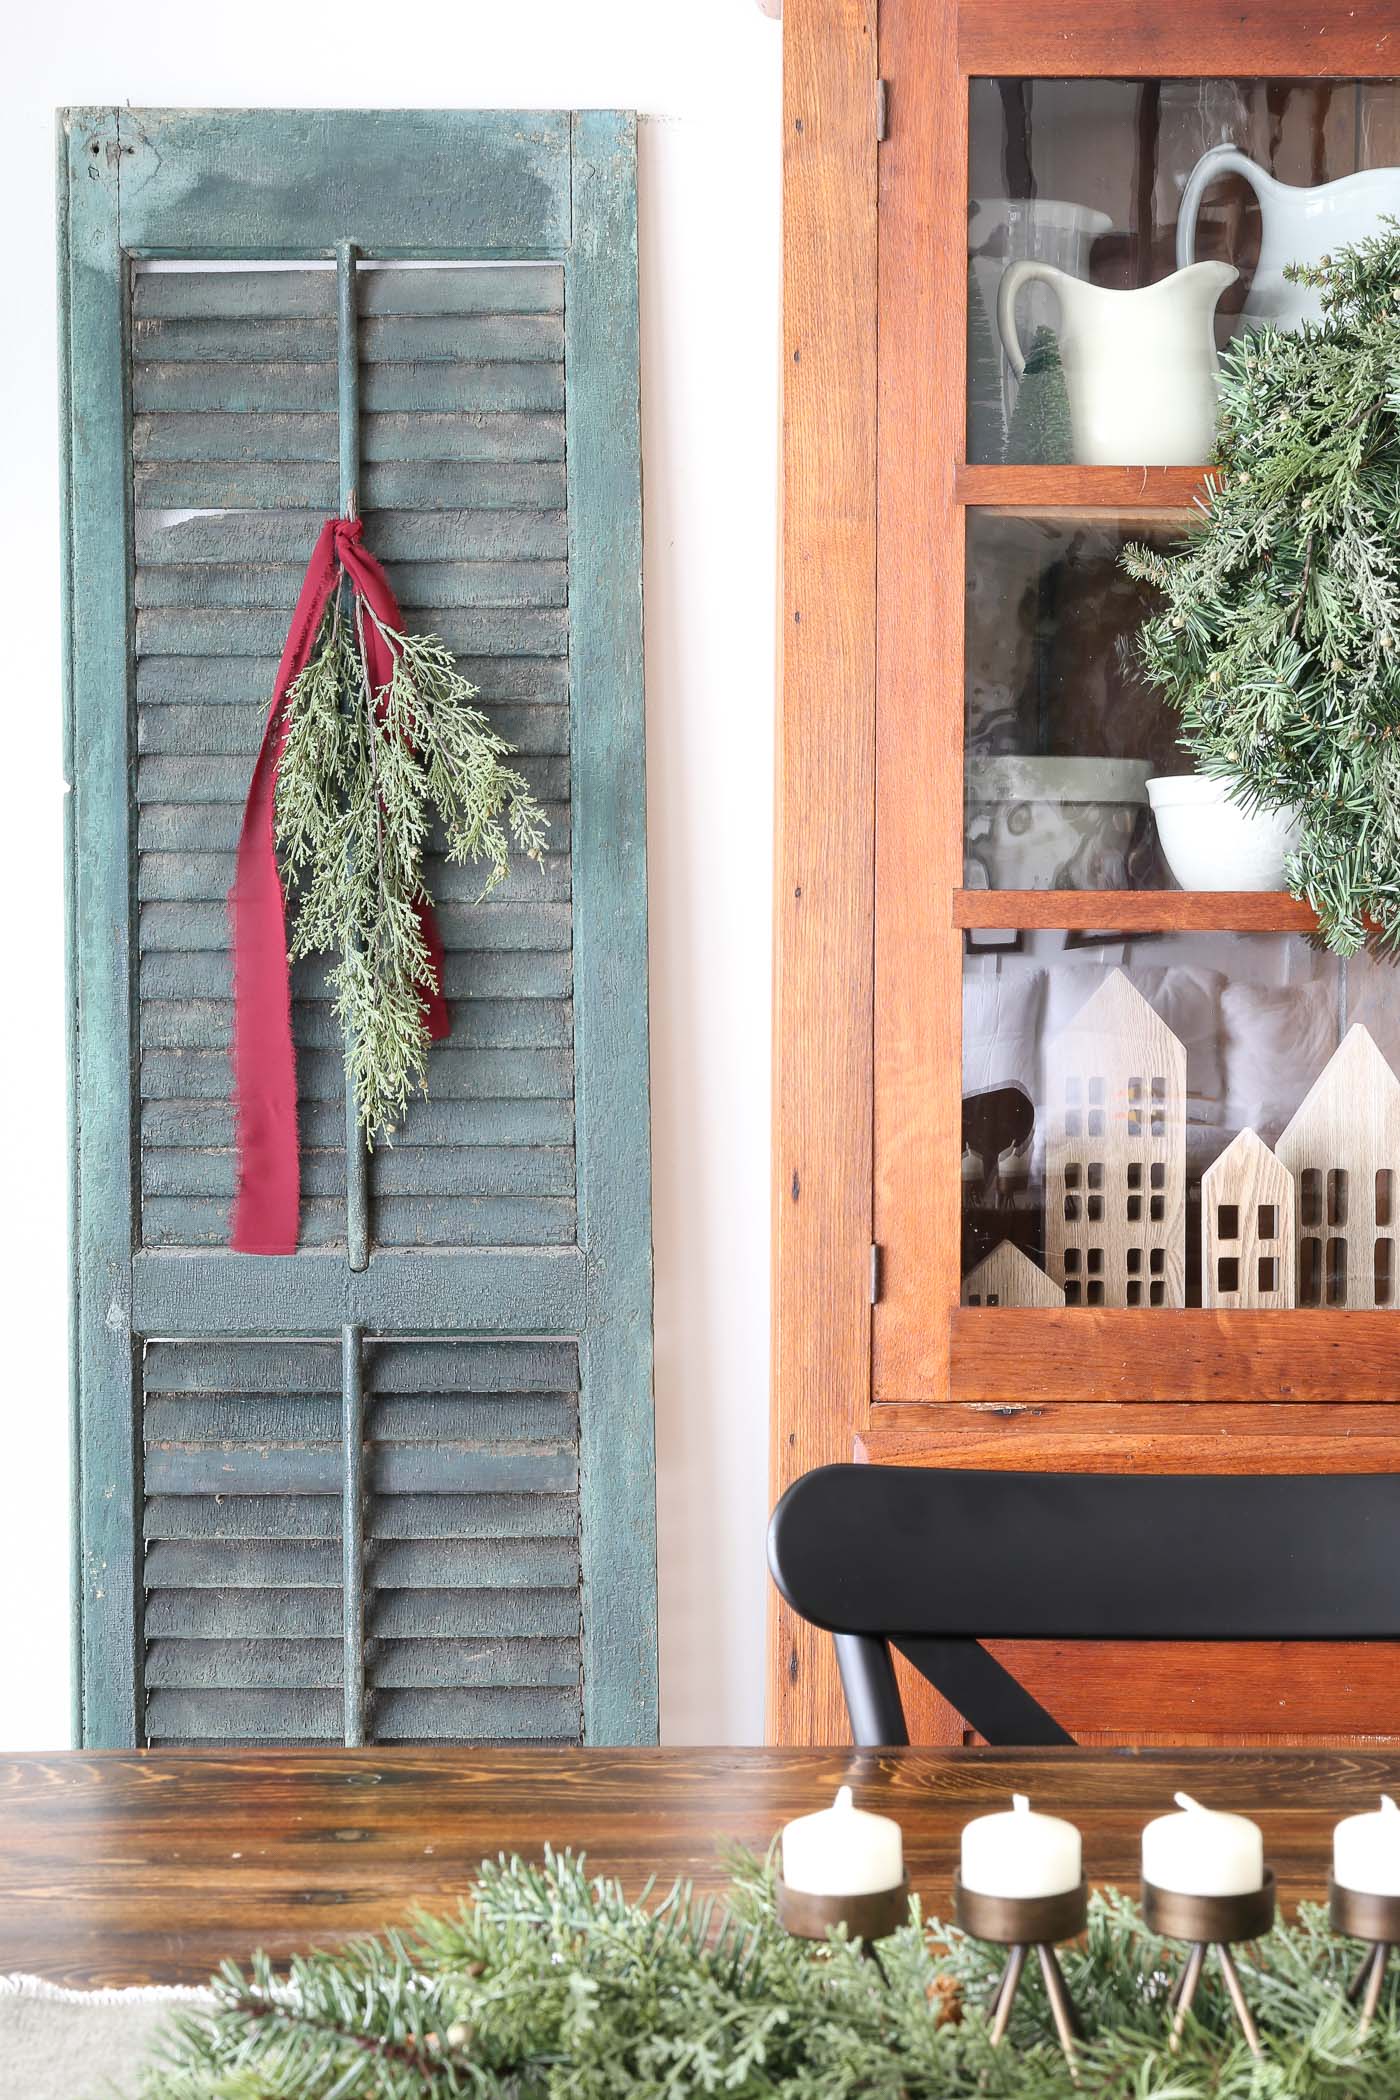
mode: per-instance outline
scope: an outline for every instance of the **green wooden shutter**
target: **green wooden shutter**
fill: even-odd
[[[656,1721],[633,121],[616,113],[206,112],[69,111],[61,124],[70,733],[81,1729],[83,1741],[648,1740]],[[551,852],[480,905],[471,871],[433,866],[454,1028],[392,1149],[345,1148],[345,1080],[321,962],[293,975],[303,1152],[302,1245],[285,1259],[231,1256],[230,980],[225,903],[241,807],[289,614],[317,527],[352,487],[411,624],[445,636],[550,812]]]

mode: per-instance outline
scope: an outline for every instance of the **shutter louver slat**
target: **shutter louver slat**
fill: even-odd
[[[375,549],[388,561],[563,560],[567,552],[567,528],[563,512],[491,510],[444,516],[435,513],[391,512],[371,518],[366,527]],[[137,564],[186,563],[296,563],[312,542],[319,520],[314,511],[273,513],[228,512],[158,523],[143,511],[136,520]],[[507,664],[493,666],[499,692],[506,697]],[[560,693],[567,694],[566,679],[559,679]]]
[[[206,761],[160,756],[142,758],[137,771],[137,803],[176,801],[194,805],[229,804],[237,820],[245,799],[249,766],[245,759],[214,756]],[[518,770],[527,778],[536,797],[545,803],[568,798],[568,759],[525,757],[518,762]],[[509,908],[494,899],[480,909],[498,912]],[[210,919],[205,930],[212,931],[215,923]]]
[[[376,1228],[382,1241],[396,1246],[513,1247],[569,1246],[574,1243],[576,1227],[573,1199],[431,1198],[431,1211],[420,1192],[409,1199],[380,1198],[375,1207]],[[226,1240],[227,1198],[151,1198],[144,1207],[146,1242],[152,1247],[222,1247]],[[303,1199],[299,1243],[305,1249],[336,1247],[344,1238],[344,1199]]]
[[[192,361],[199,355],[195,345],[182,352],[167,342],[141,363],[133,394],[135,412],[134,455],[138,462],[163,459],[318,457],[304,451],[249,453],[241,449],[247,434],[221,433],[213,427],[219,414],[233,410],[287,423],[296,415],[332,421],[336,395],[335,364],[312,362]],[[490,413],[556,417],[563,405],[563,368],[555,362],[500,361],[485,366],[460,359],[384,365],[367,389],[366,406],[389,414],[419,412],[454,420]],[[177,431],[152,427],[157,420],[178,418],[197,428],[187,449],[174,449]],[[240,443],[239,451],[207,450],[233,439]],[[519,457],[560,458],[554,449],[536,455],[523,449]]]
[[[334,278],[330,266],[318,270],[261,272],[198,272],[180,276],[145,272],[136,279],[132,305],[135,330],[166,319],[190,321],[227,316],[265,320],[292,317],[318,317],[332,311]],[[360,302],[363,315],[445,313],[506,315],[558,312],[562,299],[562,272],[549,267],[497,265],[488,272],[430,268],[369,273],[361,287]]]
[[[139,364],[160,366],[178,360],[218,366],[224,362],[335,367],[337,344],[332,281],[329,273],[314,273],[327,290],[319,296],[324,309],[300,318],[235,312],[206,317],[184,314],[147,318],[138,314],[133,323],[133,350]],[[362,356],[373,362],[416,363],[426,359],[478,363],[508,360],[561,361],[563,354],[562,313],[499,315],[479,312],[443,315],[421,311],[405,315],[365,315],[361,323]]]
[[[565,503],[564,451],[547,451],[541,459],[533,450],[525,462],[459,462],[455,460],[379,460],[365,469],[365,503],[370,510],[563,510]],[[235,462],[216,460],[151,460],[133,468],[137,505],[150,510],[314,510],[325,517],[340,501],[340,478],[334,467],[278,460]]]
[[[139,707],[197,701],[201,704],[266,707],[276,668],[276,658],[245,657],[147,658],[137,664],[137,698]],[[459,668],[471,683],[480,688],[483,705],[535,701],[568,702],[567,666],[538,659],[459,657]]]
[[[559,1048],[571,1041],[570,1016],[567,1002],[538,999],[481,999],[467,1002],[458,1040],[463,1048]],[[153,999],[148,1001],[142,1016],[143,1046],[154,1049],[227,1048],[231,1023],[229,1002],[197,1001],[186,1003]],[[338,1029],[328,1006],[314,1006],[308,1014],[305,1039],[310,1046],[338,1048]]]
[[[136,624],[138,650],[141,656],[229,654],[236,648],[271,656],[285,639],[288,621],[282,613],[220,606],[138,609]],[[444,612],[433,621],[434,632],[457,655],[561,656],[566,642],[566,617],[556,609],[475,608],[463,607]],[[215,492],[187,490],[169,495],[170,508],[220,500]],[[223,483],[223,501],[239,500]],[[332,494],[325,508],[334,511],[336,497]]]
[[[234,854],[192,852],[166,855],[157,851],[143,855],[139,881],[140,902],[210,902],[227,895],[227,878],[234,865]],[[512,874],[512,889],[517,901],[536,898],[546,902],[568,902],[571,892],[568,857],[548,853],[540,862],[526,861]],[[443,868],[435,893],[441,901],[464,905],[476,904],[481,879],[479,873],[450,863]]]
[[[482,560],[460,563],[401,563],[397,568],[402,608],[420,611],[446,606],[562,607],[567,602],[566,572],[563,563],[533,560],[514,562]],[[230,605],[244,609],[272,607],[289,614],[295,605],[304,572],[292,564],[267,564],[229,568],[206,564],[143,565],[137,579],[137,603],[140,608]]]
[[[381,1340],[364,1344],[366,1720],[369,1740],[576,1741],[581,1731],[577,1351],[571,1342]],[[333,1741],[343,1722],[339,1345],[247,1341],[150,1342],[144,1353],[146,1733],[149,1742]]]
[[[477,1050],[442,1048],[434,1050],[435,1097],[439,1100],[569,1098],[572,1090],[571,1056],[565,1051]],[[143,1090],[148,1100],[190,1099],[219,1100],[227,1097],[227,1058],[222,1052],[149,1050],[142,1058]],[[343,1061],[339,1048],[306,1047],[298,1057],[299,1098],[315,1101],[338,1099],[337,1088],[343,1089]]]
[[[467,1002],[473,997],[539,998],[548,1000],[567,998],[573,986],[569,951],[501,951],[495,953],[461,950],[447,955],[443,980],[449,999]],[[230,999],[231,975],[226,954],[172,950],[147,956],[142,974],[150,1000],[188,999]],[[326,998],[324,960],[311,957],[293,968],[293,994],[305,999]]]
[[[409,1193],[462,1196],[508,1195],[568,1197],[573,1191],[572,1153],[563,1146],[478,1147],[459,1157],[424,1148],[395,1148],[386,1158],[380,1182],[381,1194],[392,1195],[401,1187]],[[229,1152],[186,1150],[152,1154],[147,1173],[147,1193],[150,1198],[205,1196],[229,1201],[233,1193],[233,1165]],[[344,1186],[344,1152],[306,1149],[302,1165],[302,1187],[308,1197],[335,1197]]]
[[[473,1119],[476,1135],[483,1144],[497,1142],[527,1146],[570,1143],[573,1125],[572,1105],[565,1100],[479,1101]],[[231,1148],[232,1122],[228,1104],[179,1100],[147,1103],[142,1112],[142,1138],[153,1147]],[[337,1123],[331,1104],[310,1101],[302,1105],[300,1120],[303,1148],[334,1149],[344,1131],[343,1107]],[[445,1146],[455,1129],[455,1107],[452,1103],[428,1102],[416,1119],[415,1138],[420,1146],[439,1141]],[[401,1155],[411,1148],[393,1147]]]

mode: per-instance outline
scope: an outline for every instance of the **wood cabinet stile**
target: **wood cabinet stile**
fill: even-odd
[[[773,1352],[780,1403],[772,1412],[770,1481],[774,1500],[804,1470],[846,1456],[868,1402],[871,1092],[875,607],[876,22],[874,0],[788,0],[784,34],[783,534],[776,790],[773,1191]],[[770,1588],[768,1728],[778,1741],[841,1741],[845,1715],[826,1637],[799,1622]]]

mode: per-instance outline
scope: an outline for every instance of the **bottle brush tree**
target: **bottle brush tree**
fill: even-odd
[[[1005,454],[1007,464],[1064,464],[1073,460],[1073,436],[1069,405],[1057,335],[1049,326],[1036,328],[1008,426]]]

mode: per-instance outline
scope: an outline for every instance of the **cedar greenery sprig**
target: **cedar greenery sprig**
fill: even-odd
[[[275,838],[292,920],[290,960],[326,951],[338,958],[328,974],[365,1137],[391,1136],[414,1089],[426,1091],[428,1038],[422,995],[438,988],[415,906],[425,896],[424,854],[436,812],[450,861],[486,861],[483,897],[508,874],[512,847],[537,861],[543,854],[547,821],[522,775],[502,764],[515,748],[493,731],[445,645],[435,637],[403,634],[385,627],[360,599],[351,618],[337,593],[324,617],[314,653],[283,699],[287,726],[275,788]],[[388,686],[371,691],[364,646],[364,621],[372,620],[393,658]]]
[[[1291,890],[1314,905],[1326,944],[1344,955],[1363,945],[1370,920],[1384,945],[1400,945],[1400,227],[1387,219],[1380,233],[1286,275],[1319,290],[1324,318],[1285,333],[1271,327],[1240,335],[1222,355],[1216,477],[1186,545],[1169,555],[1130,545],[1121,558],[1128,573],[1162,591],[1166,604],[1141,627],[1135,650],[1145,675],[1180,713],[1183,745],[1203,773],[1238,780],[1237,798],[1245,807],[1298,810],[1302,838],[1286,869]]]
[[[1357,1951],[1331,1937],[1319,1906],[1272,1932],[1245,1973],[1266,2050],[1261,2062],[1249,2054],[1212,1965],[1177,2054],[1168,2047],[1168,1991],[1183,1953],[1148,1934],[1135,1907],[1110,1890],[1091,1899],[1088,1938],[1063,1952],[1066,1974],[1086,2027],[1078,2087],[1069,2080],[1036,1978],[1019,1995],[1006,2046],[992,2048],[986,2007],[1001,1955],[920,1914],[880,1946],[878,1965],[838,1934],[823,1946],[793,1939],[776,1923],[770,1866],[736,1853],[728,1904],[697,1898],[687,1884],[631,1902],[614,1882],[589,1877],[583,1859],[562,1853],[535,1867],[513,1859],[484,1864],[470,1902],[454,1917],[420,1920],[412,1930],[297,1959],[283,1975],[260,1959],[246,1975],[230,1965],[215,1979],[213,2009],[179,2012],[143,2100],[456,2100],[463,2095],[539,2100],[666,2100],[711,2093],[733,2100],[1096,2100],[1393,2100],[1400,2087],[1400,2009],[1393,1981],[1364,2040],[1343,1992]]]

